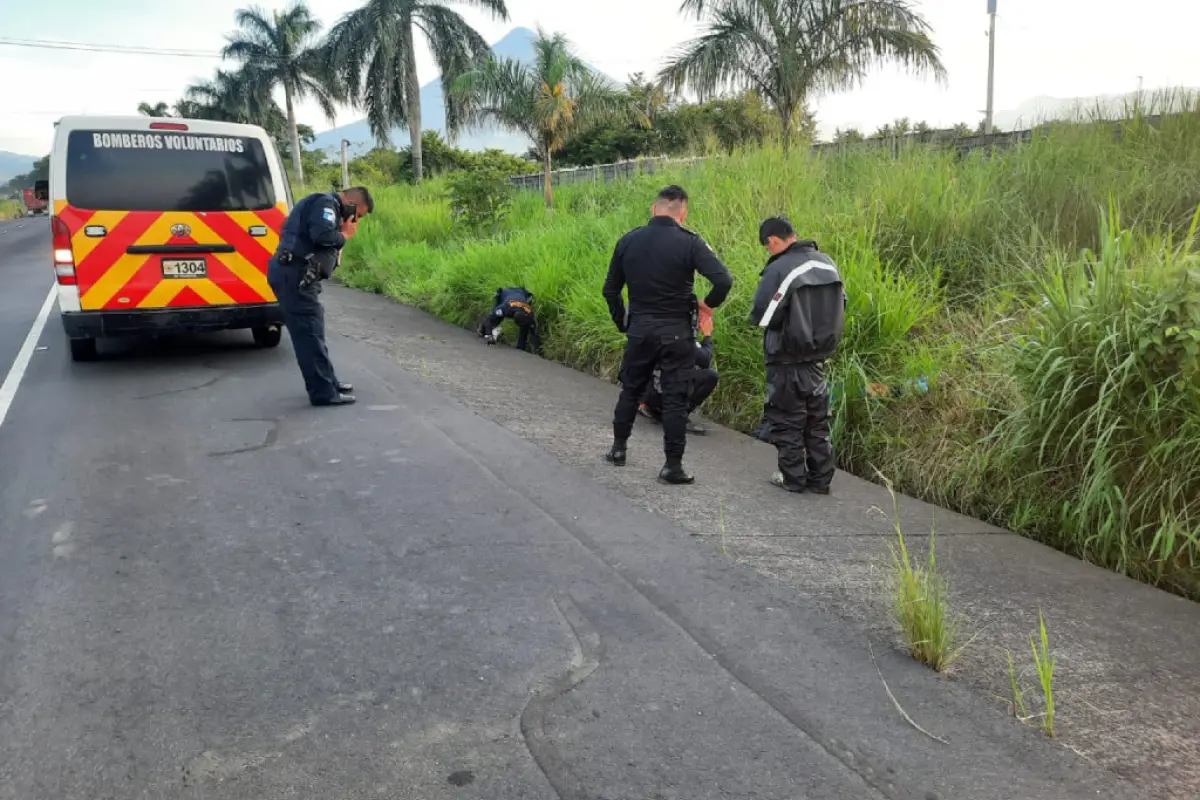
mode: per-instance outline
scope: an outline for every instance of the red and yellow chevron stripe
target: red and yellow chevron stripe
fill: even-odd
[[[55,214],[70,230],[82,310],[115,310],[173,308],[265,303],[277,301],[265,278],[269,260],[277,245],[287,211],[286,203],[265,211],[233,212],[88,211],[75,208],[60,200],[55,203]],[[180,258],[176,255],[130,254],[126,249],[139,245],[196,245],[232,245],[234,253],[202,253],[208,268],[208,277],[195,279],[163,278],[162,258]],[[192,230],[187,237],[174,237],[170,229],[181,222]],[[101,238],[86,235],[87,226],[103,226],[108,232]],[[252,236],[249,229],[264,225],[266,236]]]

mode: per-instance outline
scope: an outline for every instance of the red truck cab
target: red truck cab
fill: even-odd
[[[24,189],[22,193],[22,208],[26,216],[43,215],[47,213],[48,203],[48,181],[37,181],[34,187]]]

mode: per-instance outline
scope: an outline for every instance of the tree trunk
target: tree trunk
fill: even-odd
[[[303,187],[304,179],[299,136],[291,87],[285,84],[285,102],[291,142],[293,169],[298,186]]]
[[[783,152],[786,157],[790,150],[792,130],[791,129],[793,115],[787,113],[781,109],[780,112],[782,143]]]
[[[420,86],[416,68],[414,40],[411,21],[404,29],[406,57],[408,62],[407,95],[408,119],[414,183],[420,185],[423,180],[423,154]]]
[[[544,149],[544,188],[545,204],[547,209],[551,209],[553,200],[551,175],[552,171],[552,156],[548,147]]]

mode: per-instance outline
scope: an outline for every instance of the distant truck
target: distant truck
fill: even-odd
[[[43,215],[48,213],[48,187],[44,181],[38,181],[33,188],[25,188],[18,199],[23,215],[28,216]]]

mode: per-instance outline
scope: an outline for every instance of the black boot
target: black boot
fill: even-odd
[[[684,470],[681,460],[673,459],[669,459],[660,472],[659,477],[659,481],[670,485],[686,485],[693,484],[695,480],[694,476]]]
[[[605,455],[606,461],[615,466],[622,467],[626,465],[627,447],[625,442],[614,441],[613,445]]]

